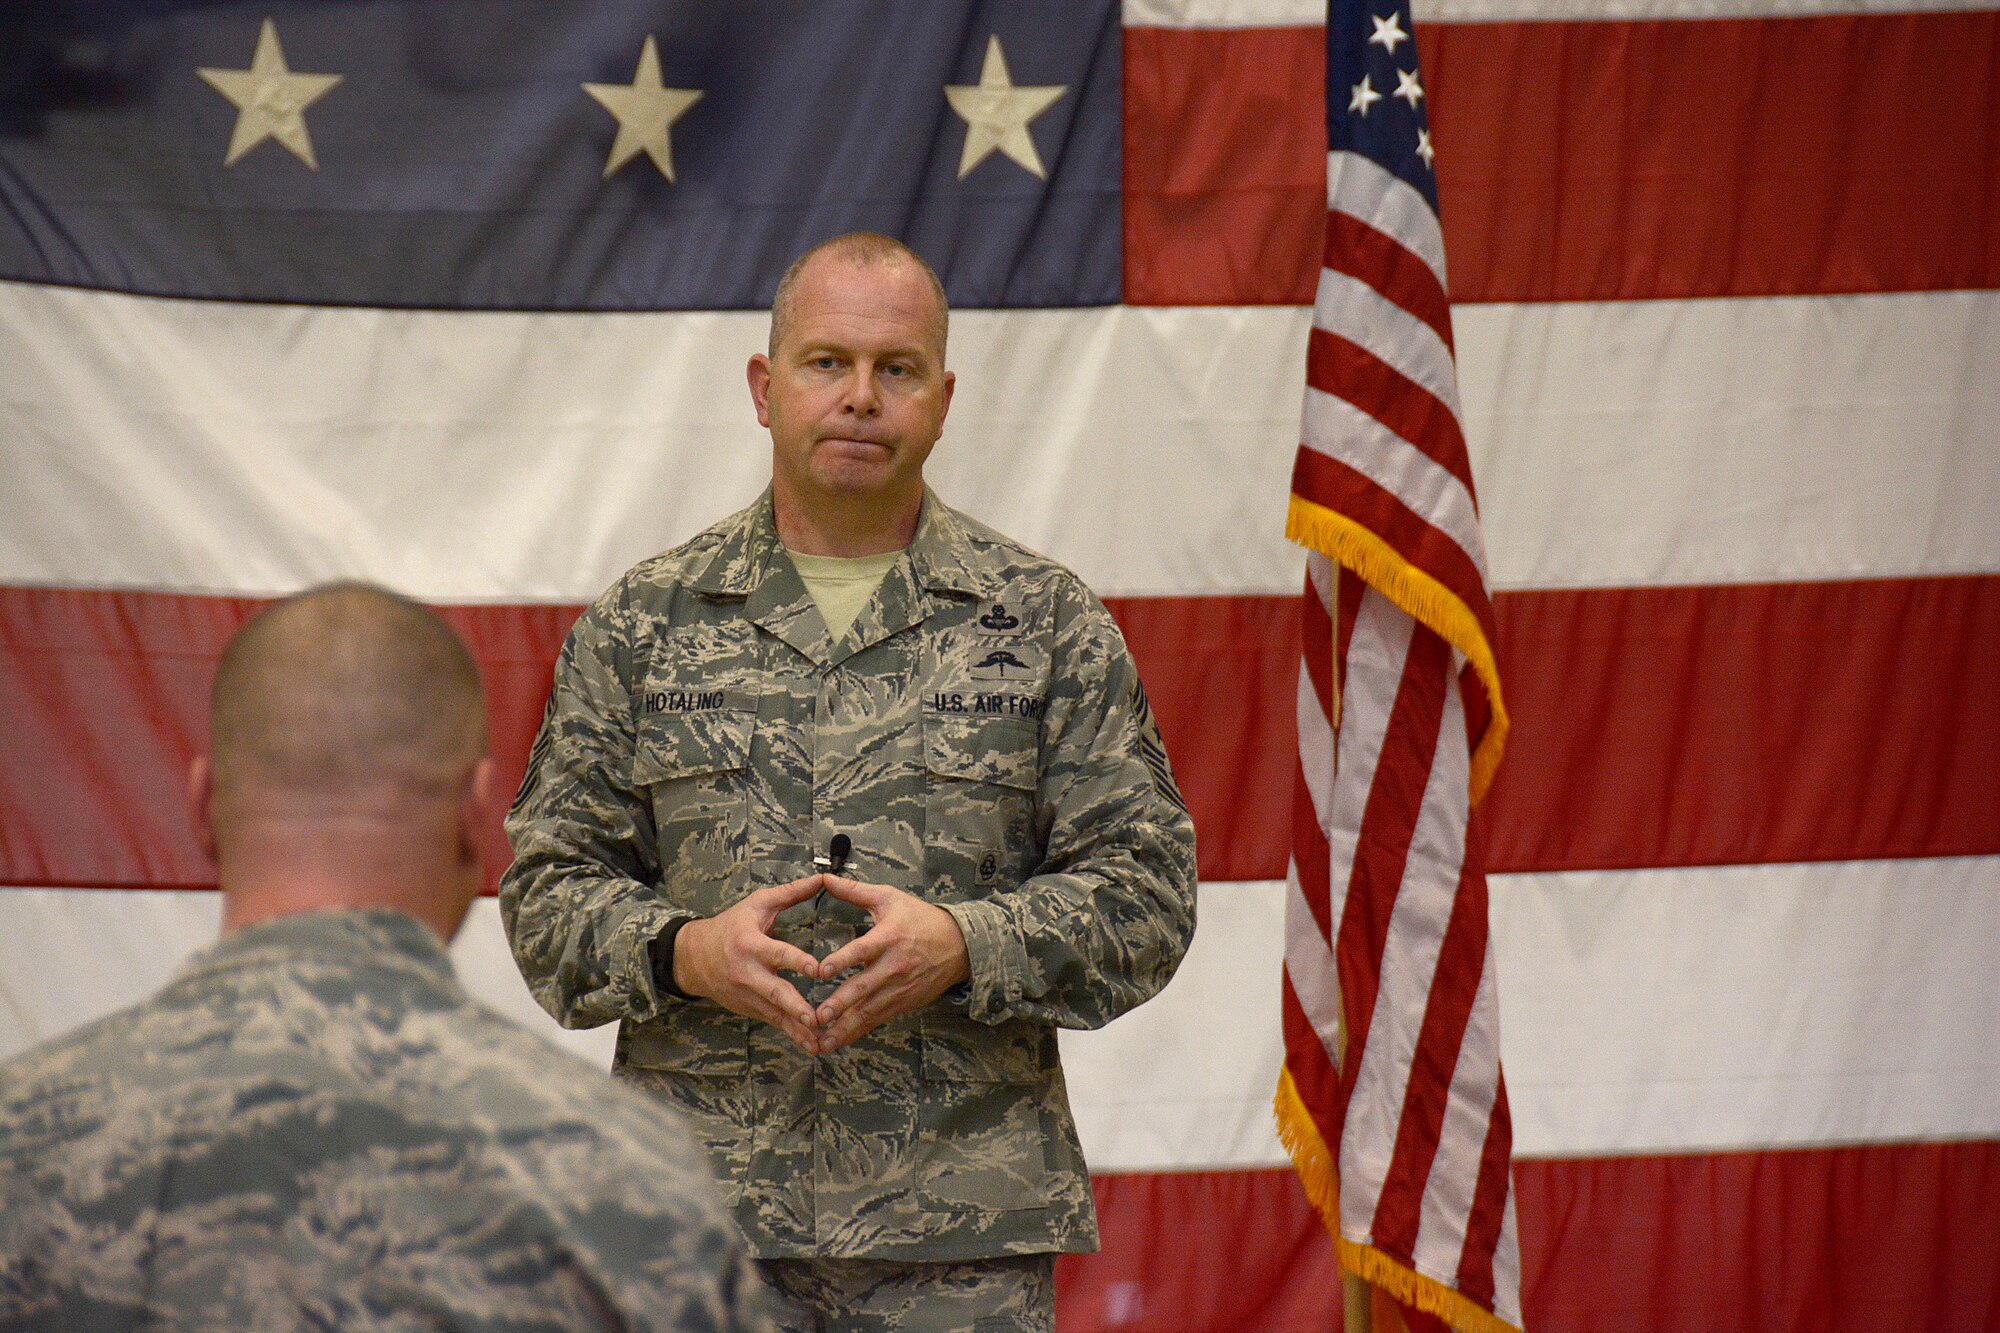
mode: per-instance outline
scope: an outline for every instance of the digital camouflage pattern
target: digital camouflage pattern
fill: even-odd
[[[965,1330],[971,1333],[1053,1333],[1055,1308],[1054,1253],[1043,1253],[958,1262],[891,1262],[870,1260],[766,1259],[756,1265],[777,1298],[777,1321],[782,1333],[918,1333],[923,1330]]]
[[[1125,644],[1106,610],[1071,573],[925,497],[916,537],[845,636],[834,642],[776,534],[769,493],[758,503],[630,572],[579,619],[557,663],[552,699],[508,828],[517,859],[501,884],[501,906],[517,961],[541,1005],[570,1027],[621,1021],[615,1069],[683,1111],[706,1142],[754,1254],[932,1260],[1096,1248],[1094,1206],[1057,1055],[1056,1026],[1097,1027],[1156,993],[1176,969],[1195,927],[1194,837]],[[706,1002],[655,993],[646,944],[676,916],[712,915],[754,890],[804,877],[840,833],[853,839],[847,875],[920,895],[952,912],[966,937],[971,977],[950,995],[829,1056],[807,1057],[777,1031]],[[862,911],[824,895],[780,915],[777,936],[823,958],[868,927]],[[797,981],[816,1005],[836,983]]]
[[[289,915],[240,931],[197,958],[155,997],[0,1066],[0,1329],[145,1330],[726,1330],[769,1328],[767,1298],[715,1193],[701,1151],[663,1110],[477,1005],[458,987],[442,945],[424,925],[394,912]]]

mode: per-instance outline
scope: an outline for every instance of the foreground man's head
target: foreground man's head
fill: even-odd
[[[384,590],[359,583],[316,588],[272,606],[244,628],[224,651],[213,690],[212,753],[194,761],[190,783],[197,830],[217,864],[224,895],[226,932],[290,912],[375,907],[403,910],[449,939],[480,887],[477,836],[495,801],[483,700],[475,665],[460,639],[429,610]]]

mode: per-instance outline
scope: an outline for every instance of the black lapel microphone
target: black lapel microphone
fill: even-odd
[[[838,876],[843,876],[847,860],[852,850],[852,841],[848,834],[841,833],[833,836],[829,845],[830,860],[828,873]]]

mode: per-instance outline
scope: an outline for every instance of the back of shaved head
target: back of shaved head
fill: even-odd
[[[407,599],[371,585],[348,583],[315,588],[279,603],[254,618],[227,647],[215,678],[212,713],[214,780],[218,819],[249,803],[390,812],[408,802],[452,797],[486,749],[486,720],[476,667],[460,639],[430,611]]]

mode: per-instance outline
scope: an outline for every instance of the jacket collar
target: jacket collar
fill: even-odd
[[[306,956],[336,964],[376,967],[387,966],[422,973],[442,983],[455,984],[455,974],[444,944],[428,926],[401,912],[385,909],[295,913],[272,918],[231,933],[191,958],[179,974],[181,978],[290,961]]]
[[[691,590],[711,596],[748,598],[773,579],[796,574],[790,559],[786,559],[776,530],[772,492],[768,486],[757,501],[717,525],[718,545],[688,583]],[[963,519],[925,486],[916,534],[906,551],[914,584],[925,591],[973,596],[984,592],[987,581],[978,575],[971,537]]]
[[[752,505],[718,525],[716,547],[688,584],[692,591],[715,598],[745,600],[745,617],[818,665],[828,667],[925,620],[934,608],[933,596],[976,596],[984,586],[975,569],[972,542],[963,520],[925,488],[915,537],[848,632],[838,642],[830,639],[818,610],[778,537],[770,489]]]

